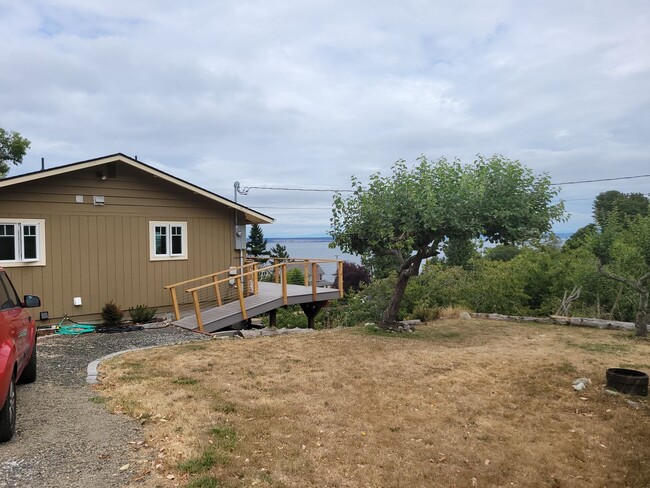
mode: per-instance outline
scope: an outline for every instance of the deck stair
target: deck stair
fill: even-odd
[[[164,287],[170,291],[175,315],[174,324],[187,329],[211,333],[242,322],[248,319],[267,312],[271,312],[271,321],[275,318],[275,310],[286,305],[300,304],[311,325],[316,314],[327,301],[342,297],[342,261],[303,259],[277,259],[271,266],[261,267],[256,263],[249,263],[241,267],[232,267],[227,270],[195,278]],[[324,262],[337,262],[339,289],[317,287],[317,266]],[[298,262],[305,270],[303,284],[287,284],[287,266],[290,262],[294,268]],[[182,304],[191,305],[191,313],[181,313]],[[265,277],[273,281],[262,281]],[[184,290],[183,296],[178,294]]]

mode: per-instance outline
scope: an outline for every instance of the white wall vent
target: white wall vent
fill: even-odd
[[[93,196],[93,204],[97,206],[104,206],[105,204],[105,197],[103,196],[102,196],[97,195]]]
[[[84,203],[84,196],[82,195],[76,195],[75,198],[76,203]]]

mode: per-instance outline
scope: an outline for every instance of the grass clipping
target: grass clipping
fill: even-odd
[[[630,367],[650,371],[650,343],[620,332],[531,324],[449,319],[420,326],[415,334],[388,334],[362,328],[330,330],[306,335],[188,344],[123,355],[102,366],[104,392],[112,409],[138,418],[144,423],[148,443],[167,452],[145,481],[151,486],[177,485],[179,480],[191,487],[325,487],[534,486],[571,487],[650,487],[650,410],[646,399],[607,395],[604,390],[605,370],[610,367]],[[590,377],[594,384],[578,394],[571,386],[577,377]]]

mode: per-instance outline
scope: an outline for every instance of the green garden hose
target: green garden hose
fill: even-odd
[[[56,326],[55,333],[63,335],[77,335],[85,333],[95,332],[95,326],[90,324],[80,324],[73,321],[66,316],[64,316],[60,323]],[[61,325],[67,320],[74,323],[72,325]]]

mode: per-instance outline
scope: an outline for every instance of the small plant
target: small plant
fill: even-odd
[[[172,382],[172,383],[180,385],[193,385],[198,383],[198,379],[183,377],[185,378],[179,378],[173,381]]]
[[[411,319],[418,319],[424,322],[428,322],[436,320],[440,317],[440,310],[438,307],[434,307],[423,305],[416,305],[410,315]]]
[[[216,477],[209,475],[211,476],[205,476],[191,481],[185,486],[188,488],[220,488],[224,486]]]
[[[103,321],[104,319],[105,324],[113,326],[121,323],[124,313],[117,304],[112,301],[106,303],[102,309],[101,314]]]
[[[151,308],[144,304],[143,304],[130,308],[128,310],[132,320],[135,323],[146,323],[150,322],[154,319],[157,309],[155,308]]]
[[[218,453],[211,449],[205,449],[199,456],[192,458],[180,463],[177,467],[182,471],[191,474],[201,473],[207,471],[217,464],[227,464],[228,460],[227,454],[223,453]]]

